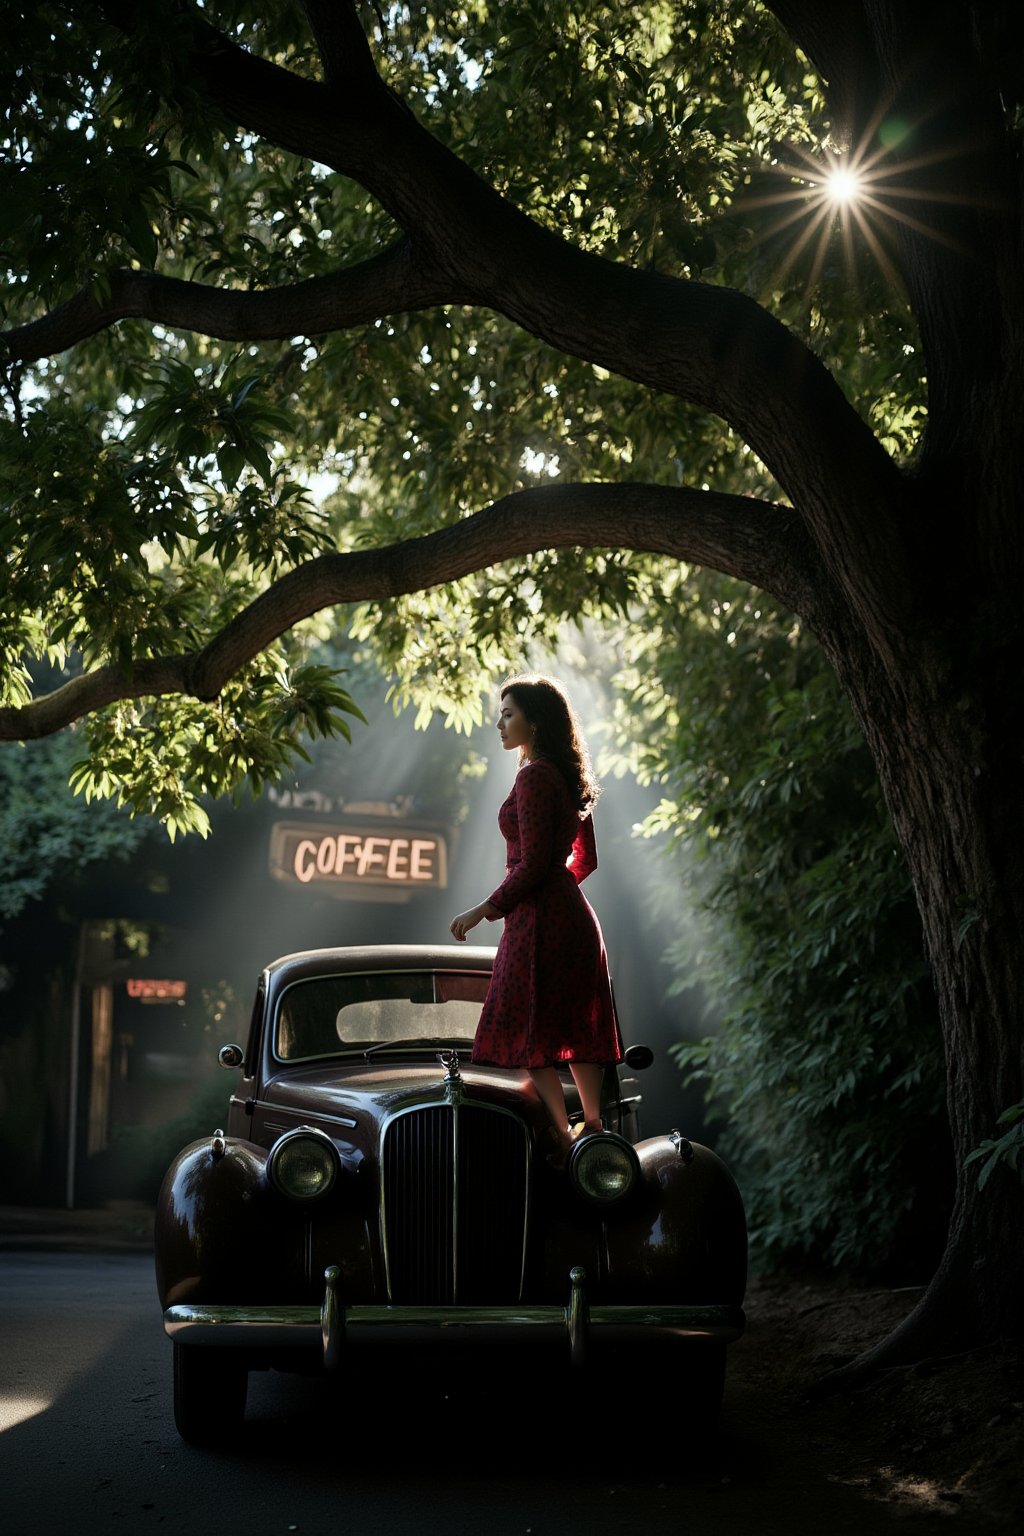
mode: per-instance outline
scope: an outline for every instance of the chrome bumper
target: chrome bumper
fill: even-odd
[[[164,1314],[164,1330],[172,1340],[194,1346],[247,1347],[253,1349],[304,1348],[321,1351],[324,1369],[337,1370],[350,1346],[396,1340],[412,1342],[492,1342],[528,1331],[535,1338],[548,1334],[567,1343],[572,1365],[584,1365],[592,1338],[661,1340],[698,1339],[732,1342],[744,1332],[744,1312],[736,1306],[630,1305],[588,1305],[585,1273],[580,1267],[571,1270],[567,1305],[514,1307],[343,1305],[339,1293],[340,1270],[333,1265],[325,1271],[325,1294],[322,1306],[242,1306],[187,1304],[168,1307]]]

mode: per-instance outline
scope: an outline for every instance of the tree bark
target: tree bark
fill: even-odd
[[[1019,1330],[1020,1297],[1024,1292],[1024,1181],[1006,1167],[998,1168],[983,1190],[979,1188],[977,1165],[964,1166],[967,1155],[995,1131],[1000,1112],[1024,1098],[1020,1022],[1024,1009],[1020,954],[1024,917],[1024,848],[1020,787],[1022,752],[1018,688],[1007,688],[997,715],[968,690],[949,686],[958,673],[955,658],[886,676],[849,636],[835,660],[873,751],[892,818],[913,880],[943,1030],[947,1071],[947,1102],[956,1162],[955,1202],[946,1253],[920,1305],[898,1332],[871,1353],[869,1364],[890,1363],[963,1347]]]

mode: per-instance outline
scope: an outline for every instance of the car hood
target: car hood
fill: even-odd
[[[288,1120],[329,1125],[348,1122],[360,1126],[381,1121],[410,1104],[444,1102],[455,1086],[447,1080],[443,1066],[434,1058],[397,1060],[393,1058],[367,1062],[349,1059],[337,1064],[321,1061],[281,1070],[268,1080],[259,1098],[267,1109],[287,1112]],[[541,1126],[547,1119],[527,1071],[482,1067],[460,1062],[461,1093],[464,1099],[513,1109],[529,1122]]]

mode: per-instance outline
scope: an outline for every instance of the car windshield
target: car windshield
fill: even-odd
[[[296,1061],[351,1051],[373,1045],[379,1047],[423,1039],[425,1045],[450,1040],[454,1043],[472,1041],[490,978],[486,972],[385,971],[376,973],[354,973],[312,978],[291,984],[281,997],[277,1010],[275,1048],[279,1060]]]

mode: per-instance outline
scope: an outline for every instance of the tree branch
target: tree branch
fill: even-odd
[[[377,550],[321,556],[287,573],[237,615],[201,651],[138,661],[131,669],[103,666],[24,706],[0,708],[0,740],[30,739],[52,734],[89,713],[121,699],[181,694],[211,701],[238,670],[299,621],[336,604],[368,600],[379,601],[449,582],[513,557],[550,549],[615,548],[660,554],[708,566],[766,589],[813,624],[827,582],[798,516],[789,508],[741,497],[645,485],[575,484],[528,489],[509,495],[479,513],[432,534]]]
[[[167,326],[231,340],[264,340],[338,331],[388,315],[461,300],[448,275],[435,270],[427,253],[415,250],[409,240],[402,239],[377,256],[326,276],[258,291],[224,289],[143,271],[116,270],[109,275],[109,298],[101,305],[87,287],[43,317],[2,334],[0,344],[8,363],[23,364],[58,353],[126,318],[140,318]]]
[[[833,0],[827,8],[817,0],[768,0],[768,7],[794,42],[805,54],[826,83],[833,121],[832,135],[845,150],[855,138],[858,125],[863,125],[878,108],[882,95],[875,49],[865,15],[863,0]]]
[[[349,0],[303,0],[303,6],[318,48],[328,84],[350,87],[368,83],[376,87],[377,73],[368,41],[359,21],[355,5]]]

